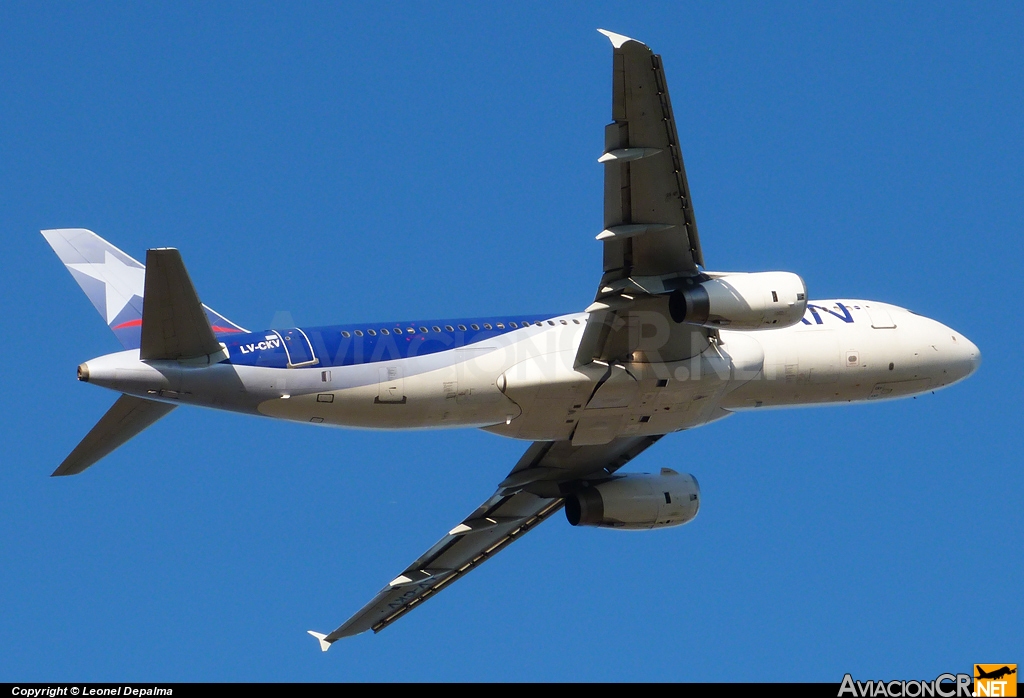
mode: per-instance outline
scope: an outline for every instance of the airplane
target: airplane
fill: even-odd
[[[976,665],[976,679],[992,679],[997,680],[1009,675],[1016,673],[1016,668],[1011,669],[1010,666],[1005,666],[990,672],[986,672]]]
[[[594,302],[581,312],[275,328],[250,332],[202,303],[176,248],[149,248],[143,265],[88,229],[48,229],[41,232],[125,349],[79,365],[77,379],[121,393],[116,402],[52,474],[77,475],[182,404],[315,424],[372,429],[471,427],[531,443],[494,493],[332,633],[309,632],[325,652],[337,639],[385,628],[562,509],[571,525],[642,531],[681,525],[694,519],[702,503],[697,478],[666,468],[651,474],[617,472],[667,434],[691,429],[744,411],[793,406],[884,400],[934,391],[970,376],[980,366],[980,350],[965,336],[934,320],[885,302],[849,299],[809,300],[804,279],[792,272],[717,272],[706,269],[661,58],[644,43],[601,29],[613,46],[612,116],[598,161],[604,169],[603,266]]]

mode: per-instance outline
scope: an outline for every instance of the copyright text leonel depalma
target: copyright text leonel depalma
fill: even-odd
[[[154,686],[146,686],[142,687],[130,685],[104,686],[95,686],[79,685],[73,686],[63,685],[64,686],[28,687],[12,686],[11,695],[23,698],[52,698],[72,696],[96,697],[103,696],[137,697],[152,696],[173,696],[173,689]]]

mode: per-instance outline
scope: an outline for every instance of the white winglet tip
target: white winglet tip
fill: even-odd
[[[332,643],[326,640],[327,636],[326,634],[320,633],[309,629],[308,633],[319,641],[320,647],[323,652],[325,652],[330,648]]]
[[[449,535],[456,535],[472,531],[473,529],[463,523],[461,523],[449,531]]]
[[[636,39],[602,29],[598,29],[599,33],[605,35],[611,42],[614,48],[618,49],[625,43],[628,41],[636,41]]]

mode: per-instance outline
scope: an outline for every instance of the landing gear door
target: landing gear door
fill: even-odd
[[[311,366],[319,363],[308,337],[301,329],[295,328],[284,330],[273,330],[281,338],[287,355],[289,368]]]

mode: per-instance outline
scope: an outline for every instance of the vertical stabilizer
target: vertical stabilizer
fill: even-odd
[[[83,229],[58,229],[41,231],[44,237],[121,343],[127,349],[138,348],[142,314],[142,302],[144,291],[145,266],[90,231]]]
[[[145,289],[145,266],[91,231],[84,229],[55,229],[40,231],[125,349],[138,349],[141,343],[141,330]],[[202,306],[213,333],[232,333],[247,331],[206,306]]]

